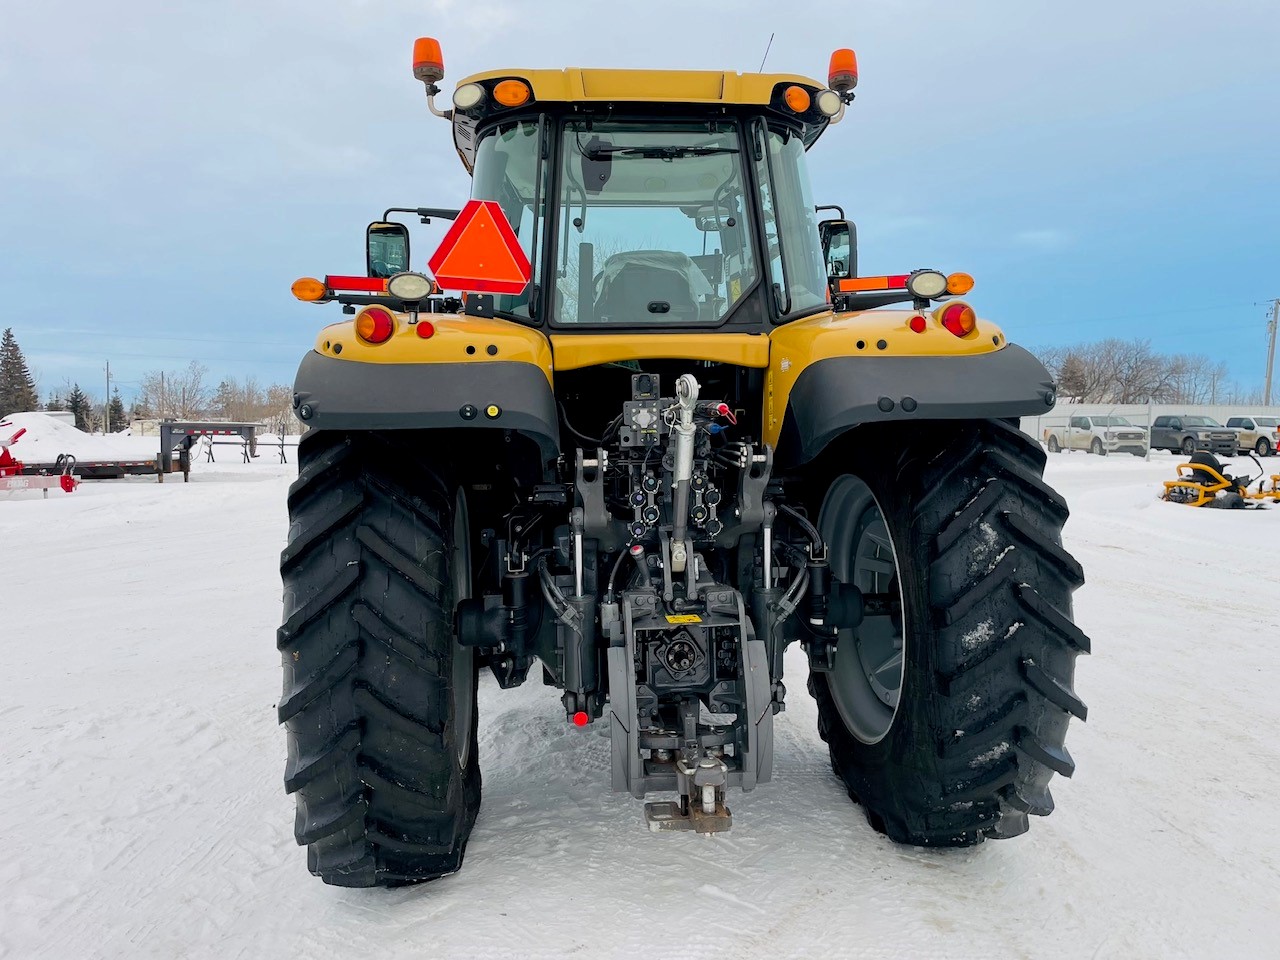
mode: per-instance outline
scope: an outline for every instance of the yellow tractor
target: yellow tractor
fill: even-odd
[[[1059,538],[1068,505],[1041,480],[1045,454],[1016,424],[1055,405],[1055,387],[1042,365],[964,302],[972,277],[925,268],[882,277],[858,274],[856,231],[839,207],[814,203],[805,156],[853,105],[858,70],[852,50],[835,52],[826,82],[791,75],[574,69],[492,71],[463,79],[446,111],[435,103],[445,71],[438,43],[424,38],[414,46],[414,70],[434,114],[445,119],[474,188],[465,208],[393,207],[368,227],[366,275],[299,279],[299,300],[340,303],[350,318],[323,329],[299,368],[293,405],[307,429],[289,498],[290,537],[281,559],[285,609],[278,637],[285,675],[279,715],[288,732],[287,790],[297,798],[296,836],[314,873],[333,885],[368,886],[426,881],[458,870],[481,802],[476,689],[482,667],[505,689],[523,683],[536,663],[541,681],[562,690],[564,723],[607,735],[614,788],[642,799],[649,830],[718,833],[731,827],[731,791],[755,789],[773,777],[774,720],[788,702],[783,653],[798,641],[834,771],[875,828],[899,843],[954,847],[1018,835],[1053,808],[1049,780],[1075,768],[1064,742],[1068,721],[1087,712],[1072,686],[1075,659],[1090,643],[1072,619],[1071,595],[1084,578]],[[454,221],[427,274],[410,268],[409,229],[394,216]]]

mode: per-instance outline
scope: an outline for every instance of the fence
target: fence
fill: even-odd
[[[1109,404],[1071,403],[1060,401],[1056,407],[1045,415],[1021,418],[1021,430],[1038,440],[1042,440],[1046,427],[1065,427],[1070,417],[1091,416],[1125,416],[1132,424],[1149,429],[1155,418],[1162,415],[1189,415],[1208,416],[1224,424],[1228,418],[1246,416],[1280,417],[1280,406],[1191,404]]]

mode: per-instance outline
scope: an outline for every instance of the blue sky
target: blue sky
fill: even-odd
[[[138,0],[122,5],[47,0],[8,7],[0,41],[0,327],[12,326],[46,390],[70,377],[100,393],[106,359],[129,397],[143,372],[201,359],[212,373],[287,383],[318,328],[338,317],[337,308],[300,305],[287,292],[296,276],[361,271],[364,224],[388,205],[458,205],[469,190],[445,123],[430,116],[408,67],[413,37],[433,34],[444,44],[448,90],[466,73],[498,67],[639,66],[755,70],[773,31],[767,69],[823,76],[832,47],[854,46],[862,71],[857,102],[810,154],[816,199],[841,203],[859,226],[861,272],[897,272],[925,265],[975,274],[974,305],[1020,342],[1035,346],[1119,336],[1149,337],[1161,351],[1209,353],[1247,387],[1263,380],[1265,312],[1257,303],[1280,295],[1280,9],[1275,0],[1137,0],[802,3],[443,0],[264,0],[205,3]],[[414,258],[421,265],[442,231],[418,228]]]

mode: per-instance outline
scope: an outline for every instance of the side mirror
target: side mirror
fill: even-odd
[[[367,275],[373,278],[386,279],[398,273],[409,271],[410,259],[410,243],[408,229],[404,224],[396,222],[372,222],[366,229],[366,253]]]
[[[829,279],[836,280],[857,276],[857,241],[855,224],[846,220],[824,220],[819,225],[820,236]]]

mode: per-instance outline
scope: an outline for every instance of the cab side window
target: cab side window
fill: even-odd
[[[1081,429],[1088,430],[1090,426],[1088,419],[1081,417],[1075,417],[1071,419],[1071,427],[1074,429]]]
[[[1165,428],[1170,426],[1170,418],[1166,416],[1160,416],[1155,419],[1152,427],[1158,427]]]

